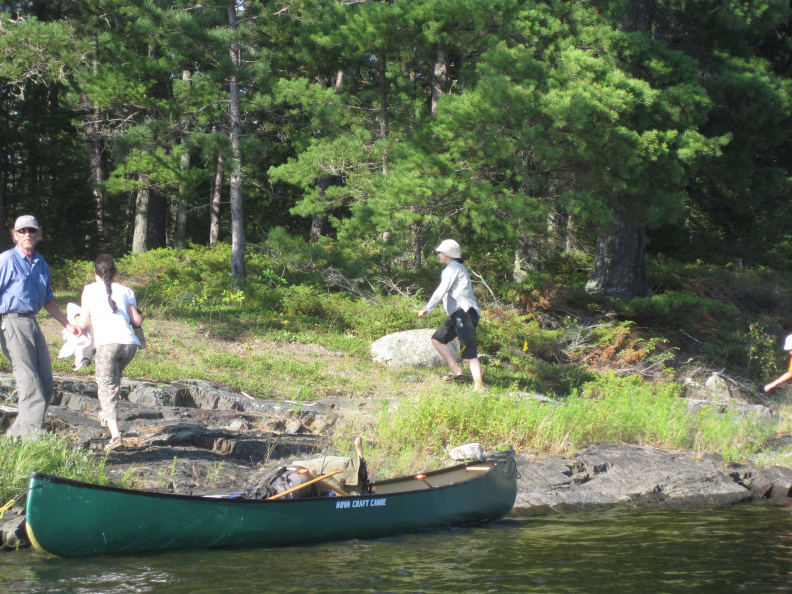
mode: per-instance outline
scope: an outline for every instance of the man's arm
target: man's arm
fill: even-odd
[[[82,329],[68,322],[68,320],[62,313],[53,299],[44,304],[44,308],[48,313],[65,327],[67,331],[75,335],[80,336],[82,333]]]

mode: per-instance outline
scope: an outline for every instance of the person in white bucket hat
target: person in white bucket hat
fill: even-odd
[[[478,357],[476,335],[476,330],[481,314],[479,307],[473,294],[471,282],[467,271],[462,264],[461,249],[459,243],[452,239],[445,239],[436,249],[440,262],[447,266],[442,273],[440,283],[425,307],[417,314],[421,318],[430,312],[442,301],[448,317],[432,336],[432,344],[450,368],[450,372],[443,377],[443,381],[453,381],[463,377],[463,372],[448,344],[455,338],[459,339],[461,359],[468,361],[476,390],[481,391],[485,389],[483,381],[481,364]]]
[[[792,334],[786,336],[783,350],[790,352],[791,357],[788,370],[778,378],[764,387],[764,391],[767,392],[784,382],[792,379]]]

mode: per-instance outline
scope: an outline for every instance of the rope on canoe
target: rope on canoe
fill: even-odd
[[[30,488],[26,488],[14,498],[10,501],[1,507],[0,508],[0,519],[2,519],[5,513],[12,508],[15,503],[30,490]]]

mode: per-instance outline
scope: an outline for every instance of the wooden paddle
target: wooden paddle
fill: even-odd
[[[301,469],[300,473],[305,475],[311,479],[315,479],[322,485],[328,489],[341,496],[349,496],[350,494],[339,488],[337,488],[322,480],[323,477],[314,477],[314,475],[305,469]],[[335,470],[331,475],[342,471],[340,470]],[[330,476],[329,474],[324,476]]]
[[[310,485],[321,481],[343,471],[339,469],[320,476],[308,481],[307,482],[267,498],[267,500],[274,500],[299,490]],[[297,473],[306,474],[310,474],[307,470],[302,469]]]

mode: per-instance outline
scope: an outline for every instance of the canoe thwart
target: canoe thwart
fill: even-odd
[[[426,475],[424,474],[419,474],[414,476],[415,479],[420,481],[424,484],[425,484],[427,488],[433,488],[433,487],[426,479]]]

